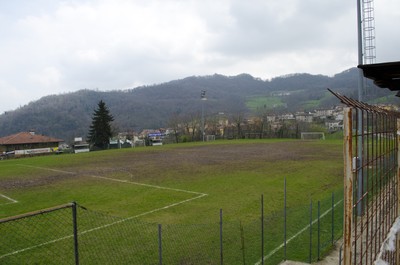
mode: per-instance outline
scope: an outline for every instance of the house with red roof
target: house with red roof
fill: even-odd
[[[0,138],[0,154],[2,153],[15,152],[15,156],[22,155],[28,155],[44,153],[49,153],[53,151],[58,148],[59,144],[64,141],[64,140],[42,135],[36,133],[32,131],[28,132],[22,132]]]

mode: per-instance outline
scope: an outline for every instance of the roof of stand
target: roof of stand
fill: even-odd
[[[382,88],[387,88],[393,91],[400,91],[400,61],[397,62],[393,62],[373,64],[359,65],[358,68],[362,69],[365,77],[373,80],[376,85]]]

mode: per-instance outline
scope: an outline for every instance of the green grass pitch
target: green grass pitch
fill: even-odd
[[[0,161],[0,218],[9,217],[74,201],[91,210],[105,215],[123,219],[134,218],[141,222],[168,225],[180,224],[185,225],[219,223],[219,210],[223,208],[224,222],[239,220],[245,225],[252,225],[260,217],[260,197],[262,193],[265,201],[265,215],[272,216],[283,209],[283,191],[284,177],[287,182],[287,208],[291,210],[307,207],[310,201],[324,200],[330,197],[333,191],[341,190],[343,177],[342,142],[338,140],[314,141],[284,140],[240,140],[236,141],[217,141],[210,143],[193,143],[124,149],[75,154],[26,158]]]

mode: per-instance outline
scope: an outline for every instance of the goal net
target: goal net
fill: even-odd
[[[304,140],[325,140],[325,133],[321,132],[301,132],[301,139]]]
[[[215,135],[206,135],[206,141],[215,141]]]

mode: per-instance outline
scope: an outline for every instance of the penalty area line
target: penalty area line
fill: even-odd
[[[11,198],[7,196],[0,193],[0,197],[2,197],[11,202],[0,204],[1,205],[5,205],[14,203],[18,203],[18,201]]]
[[[83,235],[92,232],[112,226],[146,215],[151,214],[155,212],[167,209],[181,204],[207,196],[207,194],[202,194],[198,196],[193,198],[192,198],[179,202],[172,204],[156,209],[130,217],[104,225],[100,226],[90,229],[79,232],[79,235]],[[0,256],[0,260],[5,257],[14,255],[30,250],[40,247],[59,242],[60,241],[69,239],[73,237],[74,235],[72,234],[67,236],[66,236],[46,242],[36,245],[22,249],[11,252]]]
[[[22,164],[17,164],[20,166],[29,167],[33,168],[46,170],[51,171],[62,173],[68,174],[75,175],[76,173],[68,171],[60,170],[49,168],[35,166]]]
[[[125,222],[133,219],[164,210],[195,200],[199,199],[203,197],[208,196],[208,194],[191,191],[158,186],[153,185],[134,182],[104,177],[96,176],[92,175],[91,177],[105,179],[105,180],[114,181],[130,184],[143,186],[151,188],[163,189],[168,190],[189,193],[198,195],[198,196],[168,205],[139,214],[126,218],[104,225],[83,231],[78,234],[82,235],[102,229]],[[53,240],[36,245],[26,248],[14,251],[0,256],[0,259],[17,254],[40,247],[68,239],[73,237],[73,235],[70,235]],[[76,174],[72,172],[63,171],[46,168],[31,166],[27,167],[31,167],[47,170],[66,173],[71,174]]]
[[[97,178],[113,181],[125,183],[135,185],[153,188],[160,189],[175,191],[180,192],[189,193],[193,194],[206,196],[208,194],[191,191],[187,190],[172,188],[159,186],[148,184],[141,183],[129,181],[130,180],[123,180],[105,177],[93,175],[90,177]]]

